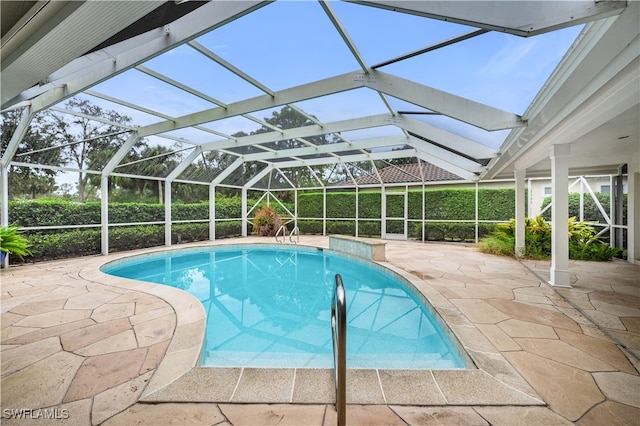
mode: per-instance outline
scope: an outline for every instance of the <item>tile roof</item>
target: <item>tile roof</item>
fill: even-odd
[[[422,172],[425,182],[436,181],[440,181],[461,180],[462,178],[441,168],[430,163],[423,162],[419,163],[399,165],[392,165],[379,170],[380,178],[384,184],[395,183],[399,183],[422,182],[420,167],[422,167]],[[375,172],[355,179],[358,185],[375,184],[381,184]]]

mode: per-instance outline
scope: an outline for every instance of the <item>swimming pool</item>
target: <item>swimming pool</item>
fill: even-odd
[[[343,277],[347,302],[347,368],[426,369],[467,369],[466,359],[458,344],[425,303],[402,279],[378,265],[339,255],[327,250],[297,246],[267,245],[234,245],[170,250],[116,261],[102,267],[103,272],[121,277],[174,286],[189,292],[200,300],[207,313],[207,325],[201,366],[280,368],[330,368],[333,364],[332,340],[330,322],[331,298],[337,273]]]

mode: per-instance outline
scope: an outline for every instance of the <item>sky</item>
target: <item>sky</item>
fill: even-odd
[[[286,0],[273,3],[198,38],[196,42],[232,64],[272,90],[278,90],[361,69],[318,2]],[[581,25],[525,39],[495,31],[397,63],[378,68],[382,71],[517,114],[523,113],[581,30]],[[474,29],[470,27],[344,2],[330,2],[332,7],[366,62],[370,66]],[[189,86],[223,103],[229,103],[264,94],[261,90],[242,80],[189,46],[184,45],[146,62],[143,66]],[[171,116],[181,116],[217,105],[181,91],[137,69],[132,69],[96,86],[92,90],[122,99]],[[376,92],[365,89],[358,89],[329,96],[300,102],[296,105],[325,122],[389,112]],[[413,116],[498,149],[509,131],[487,132],[442,116]],[[255,131],[260,125],[240,116],[204,125],[224,134]],[[136,125],[145,125],[162,120],[88,95],[82,95],[98,105],[132,116]],[[170,134],[200,143],[223,139],[213,134],[184,128]],[[398,135],[400,130],[391,127],[344,134],[355,140],[383,134]],[[425,111],[398,99],[390,98],[391,103],[396,110]],[[254,112],[254,116],[261,119],[271,116],[272,110]],[[152,143],[168,144],[160,138],[149,138]]]

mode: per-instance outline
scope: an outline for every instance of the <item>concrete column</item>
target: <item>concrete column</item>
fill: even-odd
[[[515,233],[515,253],[517,257],[523,257],[525,253],[525,179],[526,169],[516,169],[514,173],[515,181],[515,222],[516,226]]]
[[[568,233],[568,178],[570,145],[566,144],[552,145],[550,156],[551,160],[552,194],[552,245],[550,279],[550,284],[559,287],[570,287]]]

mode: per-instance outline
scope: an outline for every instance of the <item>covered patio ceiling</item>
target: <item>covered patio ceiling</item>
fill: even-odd
[[[331,174],[337,167],[353,186],[359,177],[381,169],[393,159],[430,163],[467,181],[513,177],[515,169],[526,169],[529,176],[549,175],[549,147],[557,143],[571,144],[571,173],[615,173],[631,159],[639,158],[638,2],[581,0],[568,2],[472,1],[467,2],[367,1],[341,2],[175,1],[70,1],[2,2],[2,110],[24,109],[21,123],[2,155],[2,166],[17,165],[57,168],[46,164],[24,164],[15,154],[28,124],[36,113],[50,109],[72,117],[87,117],[80,111],[67,108],[65,101],[74,96],[130,116],[133,122],[121,128],[129,137],[117,153],[85,172],[181,182],[270,189],[276,173],[288,187],[302,186],[293,170],[307,169],[315,179],[306,185],[326,186],[345,183],[332,180]],[[459,73],[465,62],[459,61],[460,47],[473,42],[480,46],[506,34],[510,42],[571,30],[566,52],[549,67],[550,76],[542,86],[529,88],[531,99],[510,99],[513,83],[493,87],[490,95],[479,95],[473,90],[457,91],[456,85],[435,87],[431,70],[438,67],[466,80],[474,76]],[[165,147],[179,160],[174,168],[151,175],[128,170],[126,156],[140,139]],[[301,127],[277,127],[265,119],[286,106],[307,118]],[[193,174],[191,165],[206,163],[205,153],[219,152],[225,166],[208,174]],[[504,61],[484,71],[495,76],[510,71]],[[238,31],[253,34],[245,46],[230,36]],[[411,31],[424,26],[425,32],[404,33],[400,19],[410,19]],[[161,155],[141,159],[149,165],[162,160]],[[249,164],[254,174],[245,176]],[[75,173],[71,166],[60,170]]]

